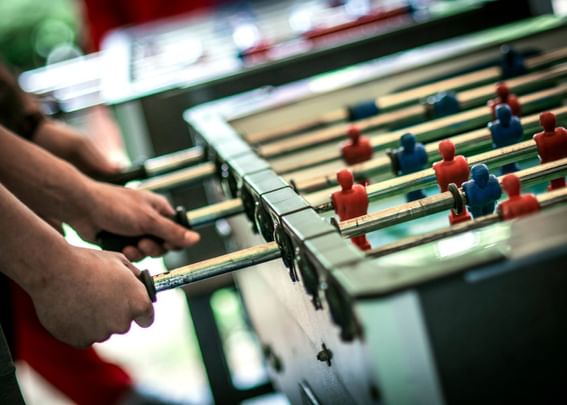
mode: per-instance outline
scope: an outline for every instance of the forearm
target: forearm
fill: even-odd
[[[145,288],[135,277],[140,272],[121,255],[70,246],[57,232],[39,218],[0,184],[0,271],[22,287],[31,297],[40,323],[55,337],[69,344],[84,347],[96,341],[106,340],[112,333],[126,333],[133,319],[142,327],[148,327],[153,321],[153,308]]]
[[[70,246],[65,241],[53,228],[43,221],[13,195],[1,184],[0,185],[0,240],[0,270],[30,293],[42,287],[57,269],[53,268],[53,257],[64,257]]]
[[[59,159],[37,146],[18,137],[4,128],[0,127],[0,182],[29,207],[39,215],[46,218],[55,218],[65,221],[71,221],[88,213],[89,195],[89,186],[92,182],[71,165]]]
[[[60,158],[72,164],[82,172],[90,175],[95,174],[97,175],[115,173],[120,167],[110,162],[107,158],[91,139],[79,133],[73,128],[68,126],[64,123],[49,119],[45,119],[32,138],[33,142]]]
[[[58,157],[68,162],[72,163],[73,155],[77,150],[74,143],[70,141],[70,137],[74,142],[75,138],[80,139],[75,133],[72,137],[68,136],[71,131],[62,123],[50,119],[46,119],[36,131],[32,139],[33,142]]]

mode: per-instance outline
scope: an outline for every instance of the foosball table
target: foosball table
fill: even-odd
[[[192,211],[179,210],[176,220],[192,229],[228,218],[235,239],[244,249],[153,276],[144,271],[142,279],[152,299],[161,291],[237,270],[237,282],[275,384],[294,403],[370,403],[405,404],[478,403],[561,403],[567,399],[564,383],[567,373],[566,325],[567,306],[565,262],[567,255],[567,130],[567,47],[567,21],[549,15],[476,34],[315,77],[266,92],[246,93],[191,109],[184,114],[199,146],[178,154],[155,159],[138,168],[141,177],[148,177],[136,187],[157,191],[184,184],[208,181],[211,204]],[[127,241],[112,235],[102,235],[102,245],[116,250]]]

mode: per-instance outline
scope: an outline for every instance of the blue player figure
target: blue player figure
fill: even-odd
[[[471,180],[463,183],[462,187],[465,194],[468,208],[474,218],[494,213],[495,206],[502,193],[500,185],[497,178],[493,175],[489,174],[489,170],[485,164],[479,164],[472,167],[471,172]]]
[[[523,128],[519,118],[517,116],[513,116],[511,109],[507,104],[501,104],[496,107],[496,120],[489,123],[488,127],[491,133],[494,148],[498,148],[511,145],[519,142],[523,135]],[[508,174],[519,170],[517,163],[510,163],[502,166],[501,170],[502,174]]]
[[[507,45],[503,45],[500,49],[500,57],[501,76],[506,79],[522,75],[527,73],[527,69],[525,63],[523,55],[514,49]]]
[[[397,161],[398,167],[398,175],[404,175],[416,172],[425,168],[425,166],[428,162],[428,156],[424,146],[422,143],[417,143],[414,135],[410,133],[405,133],[400,139],[401,147],[395,150],[393,153]],[[422,190],[414,190],[405,195],[408,202],[420,199],[426,197]]]
[[[426,101],[427,115],[429,119],[438,118],[444,117],[450,115],[455,114],[461,111],[461,107],[456,93],[453,91],[449,91],[445,92],[440,92],[427,98]]]

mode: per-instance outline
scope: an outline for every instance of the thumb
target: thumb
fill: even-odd
[[[123,262],[136,278],[135,287],[130,293],[133,294],[130,303],[132,318],[136,324],[143,328],[146,328],[152,325],[154,321],[154,311],[153,306],[145,286],[143,284],[138,278],[141,273],[139,269],[122,256],[121,257]]]

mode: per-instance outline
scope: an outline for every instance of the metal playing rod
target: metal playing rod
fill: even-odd
[[[216,276],[276,259],[282,255],[276,242],[269,242],[182,267],[174,270],[151,277],[147,271],[143,272],[140,278],[145,285],[151,298],[155,300],[156,293],[162,291],[182,286],[186,284]],[[359,217],[352,220],[342,222],[338,224],[338,230],[344,238],[355,236],[388,226],[418,218],[452,208],[455,202],[453,194],[448,192],[426,198],[376,213]],[[567,158],[517,172],[516,174],[524,186],[549,180],[567,174]],[[552,194],[550,200],[562,198]]]
[[[396,109],[419,101],[433,94],[443,91],[459,91],[489,83],[493,83],[501,80],[501,72],[499,67],[491,67],[433,83],[376,98],[374,102],[381,112],[389,112]],[[244,135],[247,141],[254,144],[264,143],[320,127],[346,121],[349,116],[348,108],[343,108],[325,113],[314,119],[291,125]],[[567,48],[563,48],[540,55],[525,60],[527,71],[532,71],[543,68],[567,59]]]
[[[373,201],[416,190],[429,187],[437,184],[434,170],[431,167],[411,174],[397,177],[367,186],[366,190],[368,195],[369,201]],[[469,166],[482,163],[487,165],[491,169],[498,168],[506,164],[527,160],[535,157],[536,149],[536,143],[532,140],[528,140],[523,142],[472,156],[467,159]],[[320,212],[332,210],[332,204],[330,199],[330,195],[339,188],[335,188],[330,189],[304,196],[314,209]]]
[[[477,219],[461,223],[425,234],[414,236],[398,241],[367,251],[367,256],[376,258],[401,251],[410,248],[421,245],[448,237],[454,236],[496,223],[501,220],[498,214],[490,214]]]
[[[305,149],[311,148],[315,145],[319,145],[345,139],[346,134],[351,124],[342,124],[320,130],[304,133],[296,137],[258,146],[256,151],[266,159]],[[429,109],[426,103],[407,107],[388,113],[365,119],[356,122],[357,128],[364,132],[394,125],[398,128],[418,123],[426,120],[429,115]],[[506,81],[506,84],[510,91],[518,95],[540,90],[567,76],[567,64],[562,64],[546,70],[530,74]],[[495,85],[490,84],[457,94],[457,100],[462,111],[481,106],[494,97]]]
[[[378,247],[366,252],[367,256],[376,258],[384,256],[428,243],[464,233],[483,227],[499,222],[503,220],[497,213],[481,217],[477,219],[468,221],[428,233],[411,237],[385,245]],[[541,194],[536,196],[540,205],[540,209],[547,209],[557,205],[567,203],[567,187],[557,190]]]
[[[144,270],[139,278],[144,284],[152,301],[156,301],[156,294],[159,292],[179,287],[194,282],[202,280],[273,260],[281,256],[279,248],[276,242],[270,242],[251,247],[203,261],[178,268],[174,270],[151,277],[148,271]]]
[[[182,185],[186,186],[192,184],[211,178],[216,173],[216,169],[214,163],[208,162],[193,166],[192,166],[145,180],[134,186],[137,189],[152,191],[164,190]]]
[[[326,188],[337,185],[336,175],[337,167],[332,170],[321,174],[316,177],[311,176],[304,178],[300,173],[296,175],[290,173],[284,177],[293,184],[295,189],[299,192],[311,193]],[[475,151],[490,148],[492,144],[492,137],[489,129],[485,128],[477,130],[449,138],[455,145],[457,151],[461,154],[467,154],[471,151]],[[379,176],[388,175],[393,176],[391,160],[385,153],[368,161],[350,167],[354,177],[357,181],[361,181]],[[524,131],[524,138],[530,136],[540,127],[539,120],[539,114],[535,114],[521,118]],[[438,146],[436,143],[427,143],[425,148],[431,163],[439,159]],[[567,106],[551,110],[559,121],[567,118]]]
[[[345,221],[336,224],[339,230],[344,237],[350,237],[357,236],[422,217],[454,208],[455,204],[455,196],[449,191],[391,208]],[[516,174],[524,187],[567,175],[567,157],[556,161],[540,165],[516,172]],[[464,202],[464,196],[460,190],[461,197]],[[501,181],[502,177],[498,179]]]
[[[165,190],[169,188],[197,183],[214,176],[216,169],[213,163],[207,162],[169,173],[153,177],[137,184],[134,188],[153,191]],[[322,176],[314,177],[309,175],[310,171],[288,173],[285,177],[288,181],[292,181],[298,191],[312,191],[335,184],[335,174],[338,167]],[[357,179],[368,178],[389,172],[391,167],[390,159],[385,156],[380,156],[367,162],[353,166],[353,173]],[[452,137],[459,151],[466,153],[467,148],[476,149],[484,145],[488,146],[491,142],[490,132],[486,129],[482,129]],[[526,116],[522,121],[525,131],[529,131],[539,125],[538,115]],[[439,125],[428,126],[420,132],[415,132],[417,138],[421,141],[427,141],[431,136],[428,131],[438,132]],[[381,135],[385,138],[396,139],[396,143],[399,142],[399,137],[407,132],[414,132],[415,128],[407,128],[388,135]],[[567,106],[552,110],[560,120],[567,115]],[[436,145],[427,144],[426,148],[431,157],[438,156]],[[338,166],[343,166],[342,160],[337,160]],[[384,145],[394,144],[393,140]],[[452,124],[443,121],[442,125]],[[486,112],[487,117],[483,119],[491,119]],[[334,146],[335,152],[338,147]],[[301,179],[306,176],[306,180]]]
[[[147,159],[141,164],[129,167],[118,173],[110,175],[106,175],[98,178],[99,180],[116,184],[125,184],[132,181],[150,178],[161,174],[204,161],[206,157],[203,148],[199,146],[189,148],[156,157]]]
[[[151,177],[178,168],[201,162],[205,159],[204,149],[199,146],[195,146],[186,149],[171,153],[148,159],[144,163],[146,170]]]
[[[202,147],[197,146],[168,154],[148,159],[141,164],[132,166],[117,174],[101,176],[98,180],[119,184],[124,184],[131,181],[147,179],[159,175],[204,161],[206,157]],[[506,81],[513,91],[518,92],[528,91],[535,86],[541,86],[541,82],[550,82],[564,76],[566,67],[562,65]],[[405,118],[411,118],[412,114],[423,115],[423,106],[414,106],[405,110],[373,118],[367,124],[364,119],[360,123],[365,130],[375,127],[379,127],[393,121],[399,122]],[[463,108],[469,108],[493,92],[493,86],[483,86],[477,89],[468,90],[459,95],[459,100]],[[567,58],[567,48],[565,48],[528,60],[528,70],[544,67]],[[456,83],[464,78],[476,76],[476,72],[471,74],[406,91],[402,94],[418,94],[429,95],[434,88],[449,90],[458,88],[451,87],[451,83]],[[329,130],[324,130],[312,140],[307,137],[302,136],[296,145],[292,142],[284,147],[284,151],[305,147],[322,142],[319,138],[329,136]],[[176,185],[180,183],[164,178],[158,182],[149,184],[140,188],[151,190],[160,190],[167,187],[166,184]],[[403,95],[396,94],[382,97],[377,100],[388,106],[388,101],[404,99]],[[343,126],[339,128],[330,129],[330,134],[338,139],[343,136],[348,126]],[[266,145],[266,150],[260,149],[267,158],[278,154],[274,151],[275,145]],[[325,114],[328,119],[335,120],[339,118],[336,111]],[[187,177],[186,183],[202,180],[199,174],[195,179]],[[405,104],[398,104],[394,102],[391,109],[383,107],[383,111],[390,111],[394,108]],[[483,81],[471,82],[471,86],[459,87],[465,88],[484,83]],[[248,135],[247,141],[255,143]],[[159,183],[163,181],[164,187]]]
[[[200,226],[212,223],[220,219],[230,217],[244,212],[243,204],[241,199],[235,198],[236,199],[231,199],[187,212],[187,221],[192,228],[196,228]]]
[[[367,187],[368,196],[370,201],[405,193],[415,190],[425,188],[436,184],[435,172],[430,168],[421,171],[372,184]],[[493,150],[467,158],[469,165],[484,163],[491,169],[497,168],[508,163],[523,161],[535,157],[536,145],[531,139],[514,145]],[[188,223],[193,227],[201,226],[218,220],[245,212],[240,198],[228,200],[202,208],[187,212]],[[334,187],[304,196],[305,200],[318,212],[329,211],[333,209],[330,197],[332,193],[340,189]]]
[[[391,132],[369,135],[371,145],[374,151],[378,151],[396,147],[402,135],[408,132],[415,134],[417,142],[425,143],[461,133],[483,126],[492,119],[491,111],[488,107],[484,106],[431,121]],[[339,148],[334,144],[318,146],[305,151],[295,153],[291,156],[287,156],[270,160],[273,170],[281,174],[285,174],[328,162],[342,160]],[[567,96],[567,83],[562,85],[520,97],[519,101],[525,114],[544,110],[561,104],[562,100]]]

